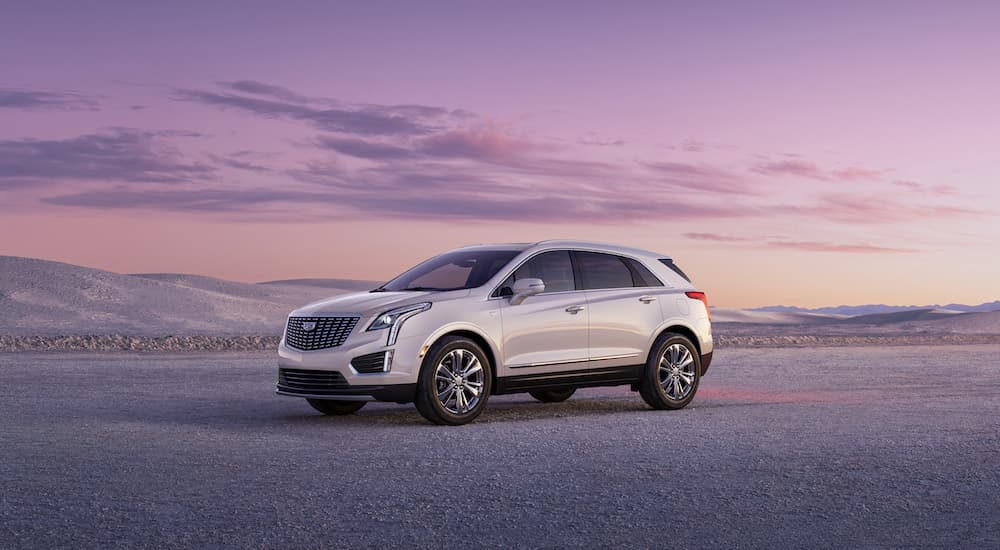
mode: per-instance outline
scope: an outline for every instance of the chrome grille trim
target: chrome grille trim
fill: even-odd
[[[354,316],[352,317],[290,317],[287,321],[285,339],[287,346],[304,351],[309,351],[332,348],[342,345],[359,321],[360,317]],[[303,323],[315,323],[315,328],[309,331],[304,330]]]

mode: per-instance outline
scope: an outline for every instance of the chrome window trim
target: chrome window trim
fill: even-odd
[[[503,296],[494,296],[504,281],[518,269],[530,260],[543,253],[564,251],[569,252],[575,251],[590,252],[622,257],[631,259],[638,262],[644,266],[655,278],[661,282],[661,286],[637,286],[595,289],[575,289],[570,291],[544,292],[538,295],[552,295],[563,294],[573,292],[579,292],[644,288],[654,289],[658,288],[671,289],[675,287],[666,283],[641,259],[632,255],[604,250],[580,247],[573,247],[571,248],[556,248],[540,250],[518,263],[515,267],[504,273],[504,275],[488,294],[488,300],[494,300],[507,297]]]

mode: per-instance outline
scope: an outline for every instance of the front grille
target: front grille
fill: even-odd
[[[385,360],[386,352],[378,352],[353,358],[350,363],[353,368],[360,373],[380,373],[384,372]]]
[[[360,317],[290,317],[288,321],[286,331],[286,345],[300,350],[307,351],[331,348],[342,345],[358,322]],[[310,330],[304,329],[314,323],[316,325]]]
[[[335,393],[341,390],[349,389],[350,387],[343,375],[339,372],[331,371],[319,371],[296,369],[279,368],[278,385],[281,390],[292,393],[315,394],[319,395]]]

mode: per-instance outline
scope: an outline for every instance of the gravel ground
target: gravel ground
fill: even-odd
[[[304,401],[273,395],[274,361],[268,354],[194,356],[0,353],[0,548],[39,547],[501,547],[934,547],[997,548],[1000,539],[1000,345],[922,347],[720,349],[694,403],[682,412],[654,412],[626,388],[582,390],[567,403],[543,405],[526,396],[498,396],[476,424],[455,428],[428,426],[411,406],[372,404],[351,418],[329,418],[314,414]]]

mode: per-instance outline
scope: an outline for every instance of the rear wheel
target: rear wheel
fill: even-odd
[[[460,425],[470,422],[480,415],[485,407],[491,391],[492,367],[483,350],[472,340],[458,336],[446,336],[434,344],[426,355],[419,377],[415,404],[420,414],[433,423],[445,425]]]
[[[694,397],[700,380],[700,357],[693,343],[683,335],[672,333],[665,333],[658,338],[648,359],[640,386],[640,394],[645,402],[655,409],[668,410],[684,408]]]
[[[558,389],[530,391],[529,394],[539,401],[546,403],[553,403],[565,401],[575,393],[576,388],[560,388]]]
[[[311,399],[307,399],[307,402],[316,410],[326,415],[339,416],[352,414],[361,409],[366,403],[366,401],[332,400]]]

